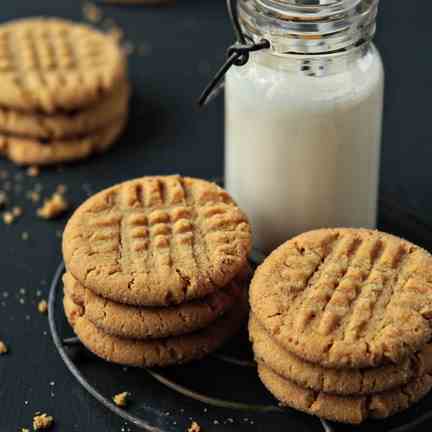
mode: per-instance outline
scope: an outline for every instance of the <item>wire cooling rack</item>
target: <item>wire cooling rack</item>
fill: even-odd
[[[52,280],[49,298],[49,324],[54,344],[66,366],[80,385],[99,402],[118,416],[144,430],[152,432],[175,432],[186,429],[192,419],[198,421],[206,431],[221,430],[225,432],[240,431],[280,430],[284,428],[296,428],[303,431],[335,432],[340,431],[397,432],[424,431],[429,430],[432,417],[432,395],[410,409],[385,421],[367,422],[360,427],[343,426],[305,415],[294,410],[281,408],[258,381],[246,334],[241,335],[223,350],[199,362],[165,369],[151,369],[123,368],[107,363],[88,353],[73,334],[65,319],[62,307],[62,284],[61,277],[65,270],[63,262],[56,270]],[[412,211],[398,207],[397,201],[385,200],[380,203],[380,229],[392,232],[427,247],[432,247],[432,228]],[[112,398],[115,389],[130,389],[132,386],[133,404],[124,410],[113,403]],[[263,258],[262,254],[254,252],[251,257],[252,264],[257,265]]]

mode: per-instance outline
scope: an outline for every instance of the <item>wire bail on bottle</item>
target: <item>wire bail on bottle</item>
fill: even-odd
[[[227,51],[227,59],[225,62],[217,72],[201,94],[198,100],[198,105],[202,107],[206,106],[211,100],[219,94],[219,92],[224,85],[223,80],[225,74],[233,65],[238,66],[244,66],[249,60],[251,52],[255,52],[261,50],[270,48],[270,41],[263,39],[257,43],[247,40],[240,26],[236,4],[236,0],[227,0],[227,7],[230,19],[232,23],[237,39],[236,43],[230,46]]]

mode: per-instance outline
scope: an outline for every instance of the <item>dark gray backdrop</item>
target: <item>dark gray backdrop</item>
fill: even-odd
[[[179,0],[176,6],[163,8],[127,8],[105,7],[106,14],[115,18],[126,31],[127,37],[136,45],[144,44],[148,53],[144,56],[131,55],[130,73],[134,88],[134,99],[128,132],[114,150],[103,157],[65,168],[62,172],[47,170],[36,180],[44,185],[47,194],[59,183],[68,184],[68,197],[76,204],[82,201],[88,191],[95,191],[120,180],[148,174],[180,173],[208,178],[221,175],[223,166],[223,106],[221,98],[204,112],[198,112],[194,107],[195,99],[213,71],[223,59],[225,49],[233,40],[222,0]],[[11,432],[30,424],[33,413],[38,410],[47,411],[57,418],[57,431],[120,431],[124,423],[102,408],[83,391],[65,369],[50,340],[46,318],[35,311],[37,289],[47,296],[47,285],[60,259],[59,241],[55,231],[62,228],[65,219],[55,222],[46,222],[35,219],[33,207],[18,194],[15,202],[21,205],[26,201],[24,217],[13,226],[0,225],[0,338],[7,342],[11,350],[10,356],[0,357],[0,432]],[[431,108],[432,61],[430,55],[432,3],[423,1],[382,0],[377,40],[386,68],[386,91],[384,143],[382,162],[381,196],[400,204],[401,209],[410,208],[425,221],[432,223],[432,201],[430,197],[432,149]],[[81,19],[81,7],[79,1],[38,0],[3,0],[0,11],[1,21],[33,15],[55,15],[75,19]],[[5,161],[0,161],[0,169],[6,169],[12,177],[21,172]],[[24,242],[19,237],[23,231],[29,231],[30,239]],[[24,179],[20,184],[31,185],[35,180]],[[3,291],[9,292],[9,298],[2,298]]]

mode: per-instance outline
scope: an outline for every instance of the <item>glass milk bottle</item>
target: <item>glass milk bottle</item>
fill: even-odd
[[[376,224],[384,77],[380,55],[371,41],[375,28],[378,0],[239,0],[238,15],[244,34],[256,42],[266,38],[271,48],[252,53],[246,66],[233,67],[227,72],[225,84],[226,122],[225,167],[226,187],[249,217],[253,226],[256,247],[267,253],[292,236],[313,228],[342,226],[375,228]]]

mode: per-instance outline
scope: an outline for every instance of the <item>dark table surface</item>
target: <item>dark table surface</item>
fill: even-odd
[[[120,431],[125,423],[102,407],[82,390],[65,368],[53,346],[48,329],[47,317],[36,312],[37,301],[48,296],[48,284],[60,260],[60,234],[68,215],[57,221],[46,222],[35,217],[35,208],[25,196],[26,191],[39,182],[43,187],[43,196],[47,196],[60,184],[67,184],[67,197],[76,206],[90,193],[124,179],[151,174],[179,173],[207,178],[223,175],[223,102],[221,97],[204,112],[198,112],[194,106],[196,98],[210,76],[223,59],[225,49],[233,40],[223,1],[181,0],[174,6],[159,8],[137,7],[104,7],[104,13],[118,22],[139,53],[130,55],[130,74],[134,89],[131,117],[127,132],[115,149],[102,157],[62,168],[46,169],[36,178],[27,177],[24,170],[16,168],[6,161],[0,161],[0,170],[7,172],[9,179],[0,179],[0,189],[11,187],[9,194],[15,204],[24,207],[24,215],[13,225],[0,224],[0,338],[10,347],[10,354],[0,357],[0,432],[18,431],[20,427],[29,427],[34,412],[38,410],[52,414],[57,420],[54,431]],[[432,61],[429,54],[432,29],[430,25],[431,2],[382,1],[377,38],[386,68],[386,95],[381,187],[381,197],[416,215],[426,224],[432,224],[432,202],[430,198],[432,149],[431,138],[430,102],[432,94]],[[6,0],[1,3],[0,21],[35,15],[49,15],[82,20],[80,1],[40,0],[34,3],[24,0]],[[422,222],[412,231],[416,240],[432,247],[432,242],[422,235]],[[391,222],[396,226],[405,222],[395,213]],[[23,231],[29,234],[29,240],[21,240]]]

